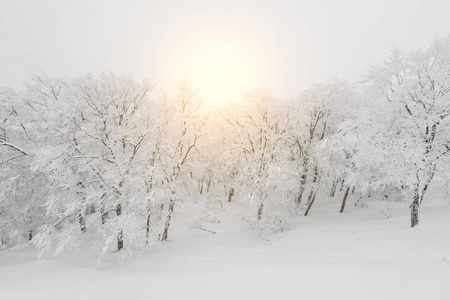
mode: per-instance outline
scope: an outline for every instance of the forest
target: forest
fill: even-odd
[[[257,232],[286,232],[291,218],[308,218],[319,198],[326,196],[337,202],[344,217],[347,205],[364,206],[367,199],[376,197],[385,202],[408,202],[411,228],[421,224],[420,212],[423,201],[434,201],[426,192],[435,187],[445,199],[450,199],[450,38],[437,39],[426,48],[408,52],[395,48],[384,62],[369,69],[364,80],[356,83],[338,79],[312,86],[294,97],[282,98],[263,88],[248,91],[244,97],[214,109],[206,109],[200,91],[182,80],[175,94],[154,95],[154,83],[109,73],[68,78],[54,78],[40,72],[20,92],[6,87],[0,90],[0,248],[5,249],[31,243],[40,249],[41,255],[84,249],[86,241],[94,242],[101,258],[110,251],[119,251],[126,256],[160,247],[171,238],[171,229],[178,214],[182,213],[187,200],[195,203],[200,195],[206,196],[208,206],[220,207],[239,198],[245,200],[253,213],[244,219]],[[214,212],[203,217],[214,223]],[[350,194],[359,200],[346,204]]]

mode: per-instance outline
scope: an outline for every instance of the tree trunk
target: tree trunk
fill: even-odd
[[[339,192],[342,192],[343,188],[344,190],[344,185],[345,183],[343,178],[341,181],[341,186],[339,190]]]
[[[257,221],[260,221],[262,218],[264,206],[263,202],[261,201],[259,206],[258,208]]]
[[[309,196],[308,194],[307,206],[309,206],[312,200],[314,193],[314,186],[313,186],[310,191]]]
[[[318,173],[317,166],[315,166],[314,170],[314,175],[312,183],[312,185],[308,198],[307,205],[307,209],[305,212],[305,217],[309,211],[309,210],[314,202],[315,198],[318,188],[316,190],[316,186],[318,186]]]
[[[350,190],[350,186],[348,186],[343,199],[340,211],[340,213],[343,213],[344,211],[345,206],[347,198],[348,195]]]
[[[117,240],[117,251],[121,251],[119,250],[123,249],[123,232],[121,228],[118,233]]]
[[[344,187],[344,182],[345,184],[344,180],[341,180],[341,185],[339,190],[341,193]]]
[[[108,217],[108,212],[105,212],[105,207],[104,200],[102,200],[106,197],[106,193],[102,195],[101,200],[102,198],[100,211],[101,215],[101,220],[102,224],[105,224]]]
[[[301,177],[300,184],[299,193],[297,198],[296,201],[297,206],[300,206],[302,201],[302,197],[305,189],[305,185],[307,180],[307,175],[305,174],[304,173]]]
[[[101,213],[101,220],[102,224],[105,224],[108,217],[108,212],[105,212],[105,209],[103,205],[102,206],[100,211]]]
[[[316,193],[315,192],[312,196],[311,201],[310,199],[309,204],[304,214],[304,216],[307,216],[309,212],[309,211],[312,206],[314,202],[316,197]]]
[[[203,180],[204,182],[203,178],[200,182],[200,195],[204,194],[203,193]]]
[[[418,225],[419,221],[419,214],[420,198],[419,191],[418,187],[416,187],[413,201],[411,205],[411,227]]]
[[[163,241],[167,241],[168,237],[168,233],[172,216],[172,215],[174,208],[175,201],[172,197],[169,203],[169,206],[167,218],[165,224],[164,230],[163,232],[160,240]]]
[[[231,202],[232,198],[234,195],[234,188],[230,187],[228,195],[228,202]]]
[[[329,195],[330,197],[334,197],[337,189],[338,181],[339,180],[335,180],[332,185],[331,188]]]
[[[86,220],[84,216],[80,213],[79,215],[79,219],[80,227],[82,233],[86,231]]]
[[[122,229],[119,229],[117,239],[117,251],[120,251],[123,247],[123,233]],[[122,211],[122,209],[121,204],[117,204],[116,209],[117,216],[120,216]]]
[[[207,193],[209,193],[211,184],[211,178],[208,179],[207,188]]]
[[[146,245],[150,244],[149,243],[149,239],[150,227],[150,210],[149,208],[147,213],[146,230]]]

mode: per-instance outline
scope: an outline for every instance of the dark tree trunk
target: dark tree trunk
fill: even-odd
[[[165,224],[164,230],[163,232],[160,240],[163,241],[167,241],[168,237],[168,233],[172,216],[175,202],[173,198],[170,201],[169,206],[167,218]]]
[[[150,244],[149,243],[149,239],[150,227],[150,210],[149,208],[147,213],[146,230],[146,245]]]
[[[411,205],[411,227],[415,227],[419,222],[419,214],[420,198],[419,190],[418,186],[417,186],[414,193],[414,197],[413,201]]]
[[[337,187],[339,180],[335,180],[332,185],[331,188],[329,195],[330,197],[334,197],[337,189]]]
[[[102,224],[106,224],[105,223],[108,217],[108,212],[105,212],[105,207],[104,200],[102,200],[106,197],[106,193],[102,195],[101,200],[102,198],[100,211],[101,215],[101,220]]]
[[[86,220],[84,216],[80,213],[79,215],[79,219],[80,227],[82,233],[86,231]]]
[[[101,213],[101,220],[102,224],[105,224],[108,217],[108,212],[105,212],[105,209],[103,205],[102,206],[100,211]]]
[[[307,209],[305,212],[305,217],[309,211],[309,210],[314,202],[317,190],[316,191],[316,187],[318,184],[318,173],[317,166],[315,166],[314,173],[313,182],[312,182],[313,184],[310,191],[307,202]]]
[[[304,216],[307,216],[314,202],[316,197],[316,193],[315,192],[312,196],[311,201],[310,199],[309,204],[304,214]]]
[[[118,249],[117,251],[121,251],[119,250],[123,249],[123,232],[121,228],[118,233],[117,239],[117,243]]]
[[[95,207],[93,204],[88,206],[86,215],[93,214],[96,212]]]
[[[203,193],[203,180],[204,182],[203,178],[200,182],[200,195],[204,194]]]
[[[211,178],[208,179],[207,188],[207,193],[209,193],[211,184]]]
[[[339,191],[342,192],[344,187],[345,182],[343,181],[345,180],[341,180],[341,185]]]
[[[232,200],[233,195],[234,197],[234,188],[230,187],[228,195],[228,202],[231,202]]]
[[[315,194],[314,191],[314,186],[313,186],[310,191],[309,196],[308,194],[307,206],[308,206],[310,205],[314,194]]]
[[[348,195],[350,190],[350,186],[348,186],[343,199],[340,211],[340,213],[343,213],[344,211],[345,206],[347,198]]]
[[[119,229],[117,239],[117,250],[120,251],[123,247],[123,233],[122,229]],[[117,216],[120,216],[122,212],[122,209],[121,204],[117,204],[116,209]]]
[[[257,221],[260,221],[262,219],[264,206],[263,202],[260,202],[260,204],[258,208]]]
[[[299,193],[297,197],[296,202],[297,206],[300,206],[302,201],[303,194],[305,189],[305,185],[307,180],[306,170],[305,172],[301,177],[300,182]]]

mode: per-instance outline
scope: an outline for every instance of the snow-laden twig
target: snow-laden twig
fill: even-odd
[[[217,232],[212,231],[201,227],[199,226],[193,226],[193,228],[200,230],[209,232],[213,234],[217,234]]]

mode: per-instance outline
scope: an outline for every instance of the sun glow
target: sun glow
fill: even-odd
[[[223,105],[231,101],[238,101],[250,83],[250,78],[244,64],[225,56],[208,56],[193,61],[189,69],[187,79],[193,86],[199,90],[200,95],[204,98],[206,106],[213,107]]]
[[[255,39],[250,39],[236,31],[228,34],[219,34],[213,31],[199,32],[190,31],[184,35],[180,34],[176,39],[171,39],[164,43],[166,51],[161,56],[160,62],[166,62],[160,66],[164,75],[159,77],[164,84],[163,88],[169,91],[173,91],[176,84],[179,80],[184,80],[198,91],[205,104],[205,108],[213,108],[227,104],[231,101],[235,102],[241,100],[247,90],[264,86],[262,78],[268,74],[268,54],[266,48],[257,43]]]

